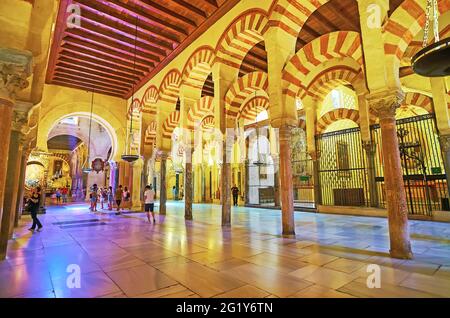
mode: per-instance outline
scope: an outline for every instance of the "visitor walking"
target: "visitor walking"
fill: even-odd
[[[100,198],[101,207],[102,211],[104,208],[104,204],[108,202],[108,197],[107,190],[103,188],[100,188],[100,196],[99,194]]]
[[[56,191],[55,195],[56,197],[56,202],[58,206],[61,202],[61,192],[60,188],[57,188]]]
[[[147,185],[145,188],[144,196],[144,200],[145,212],[146,212],[149,223],[151,223],[150,214],[150,212],[153,219],[153,223],[155,224],[156,223],[154,213],[154,202],[156,195],[154,190],[153,190],[151,185]]]
[[[94,184],[91,190],[90,195],[90,199],[91,205],[90,210],[94,212],[98,211],[97,210],[98,194],[98,189],[97,184]]]
[[[107,193],[108,203],[108,210],[110,210],[110,212],[113,208],[114,202],[114,194],[112,186],[109,186],[109,189]]]
[[[32,192],[31,196],[28,201],[27,204],[29,210],[33,221],[31,228],[29,228],[30,231],[34,231],[37,225],[37,230],[40,231],[43,227],[41,223],[37,217],[38,209],[39,211],[41,192],[41,188],[37,187],[35,191]]]
[[[238,201],[239,189],[235,184],[231,189],[232,194],[233,198],[233,205],[236,206],[238,205]]]
[[[178,200],[177,194],[177,190],[176,186],[173,186],[172,190],[173,200]]]
[[[126,208],[131,208],[131,204],[130,203],[131,197],[130,192],[129,192],[127,187],[125,185],[123,193],[123,207]]]
[[[63,187],[61,191],[62,199],[62,203],[67,203],[68,189],[67,187]]]
[[[119,185],[118,189],[116,189],[115,194],[115,198],[117,206],[117,210],[116,215],[120,215],[120,207],[122,200],[123,194],[123,190],[122,185]]]

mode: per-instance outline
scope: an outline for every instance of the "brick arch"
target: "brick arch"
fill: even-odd
[[[266,73],[258,71],[246,74],[235,81],[226,94],[225,98],[226,106],[226,114],[234,118],[238,116],[243,103],[248,96],[256,91],[262,91],[266,92],[268,87],[268,77]]]
[[[213,63],[215,58],[215,54],[214,49],[210,46],[201,46],[190,56],[183,70],[182,75],[182,83],[191,87],[201,90],[207,78],[211,72]]]
[[[308,96],[322,100],[326,97],[331,90],[340,85],[353,84],[357,80],[360,73],[361,69],[356,70],[352,67],[341,65],[343,66],[336,66],[326,69],[318,74],[315,78],[312,79],[305,89],[301,89],[298,96],[302,99]]]
[[[180,111],[175,110],[177,111],[174,111],[167,117],[162,126],[162,137],[167,139],[171,139],[172,134],[175,129],[178,125],[180,120]]]
[[[343,108],[339,108],[328,112],[323,115],[318,121],[316,127],[316,134],[320,134],[331,124],[339,120],[344,119],[348,119],[353,121],[359,125],[359,111],[354,109]]]
[[[330,0],[316,0],[312,1],[296,0],[276,0],[269,11],[269,24],[272,26],[278,26],[291,35],[296,39],[301,29],[308,19],[314,12],[316,10],[329,1]]]
[[[143,112],[155,115],[157,111],[156,106],[157,103],[159,99],[159,92],[158,88],[154,85],[151,85],[151,86],[147,88],[142,99],[142,104]]]
[[[263,96],[256,96],[244,104],[239,113],[237,119],[241,118],[252,121],[255,120],[258,114],[263,111],[267,111],[269,108],[269,100],[267,97]]]
[[[160,100],[175,104],[176,104],[178,99],[181,81],[181,74],[178,69],[171,69],[165,76],[160,86],[159,91],[160,92],[159,97]]]
[[[429,113],[434,113],[432,98],[429,97],[423,94],[416,92],[409,92],[405,94],[405,98],[403,102],[404,105],[411,105],[419,107],[424,109]]]
[[[263,35],[264,34],[268,23],[267,14],[264,10],[258,9],[252,9],[245,12],[232,21],[232,22],[220,38],[216,47],[216,57],[223,63],[233,67],[238,71],[248,51],[250,51],[254,45],[264,40]]]
[[[204,96],[198,100],[188,112],[187,117],[188,123],[188,127],[189,129],[193,129],[195,124],[201,121],[206,116],[214,113],[214,103],[213,105],[214,100],[212,97],[208,96]]]
[[[410,43],[423,28],[426,20],[426,0],[404,0],[401,4],[392,14],[384,27],[384,30],[386,35],[384,48],[387,55],[391,55],[395,57],[397,64],[401,61]],[[438,9],[441,15],[442,14],[450,10],[450,1],[446,0],[438,0]]]
[[[285,82],[283,92],[295,98],[301,89],[306,90],[306,85],[307,77],[313,69],[328,60],[339,58],[349,57],[356,61],[359,65],[363,66],[363,59],[360,36],[357,32],[349,31],[335,31],[321,36],[308,43],[293,56],[287,64],[283,72],[282,78]]]

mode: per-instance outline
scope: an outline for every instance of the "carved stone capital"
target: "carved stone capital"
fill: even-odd
[[[376,144],[371,141],[362,141],[362,146],[364,150],[365,150],[367,154],[371,155],[375,154],[376,150]]]
[[[29,84],[27,78],[31,75],[32,61],[32,54],[27,51],[22,51],[14,49],[4,48],[0,48],[0,98],[10,101],[15,99],[17,92],[28,87]]]
[[[28,121],[28,113],[23,111],[14,110],[13,112],[13,116],[11,125],[11,129],[14,131],[22,132],[22,133],[26,134],[28,130],[28,125],[27,127]]]
[[[439,138],[440,145],[443,152],[447,152],[450,151],[450,135],[440,135]]]
[[[371,93],[367,95],[367,100],[371,109],[375,111],[377,115],[380,119],[389,118],[395,118],[396,109],[402,104],[405,95],[403,91],[399,89],[391,89],[389,90],[385,90],[375,93]]]

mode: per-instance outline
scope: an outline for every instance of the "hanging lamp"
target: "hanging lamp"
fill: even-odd
[[[131,110],[130,115],[130,127],[128,136],[126,142],[126,148],[129,152],[128,154],[126,153],[121,156],[121,159],[130,163],[135,161],[139,159],[139,155],[134,154],[133,155],[131,150],[132,146],[133,134],[133,116],[134,108],[133,110],[134,99],[135,87],[135,83],[133,83],[132,90],[131,106],[130,107]],[[134,47],[134,52],[133,71],[135,71],[136,67],[136,58],[137,44],[138,28],[138,24],[139,18],[137,15],[136,18],[135,32]]]
[[[91,103],[90,115],[89,122],[89,126],[88,143],[88,147],[86,159],[84,163],[83,164],[82,170],[84,173],[88,173],[92,171],[92,169],[89,164],[90,153],[91,135],[92,124],[94,97],[94,90],[92,90]]]
[[[424,30],[423,47],[419,52],[415,54],[411,61],[414,72],[425,77],[441,77],[450,75],[450,38],[439,40],[439,34],[438,9],[437,0],[427,0],[426,19]],[[433,21],[434,43],[428,46],[428,37],[430,26],[430,21],[431,11],[433,11]]]

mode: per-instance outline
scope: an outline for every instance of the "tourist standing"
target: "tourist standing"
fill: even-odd
[[[37,225],[37,230],[40,231],[43,227],[41,223],[37,217],[38,209],[39,211],[41,192],[41,188],[37,187],[35,191],[33,191],[30,198],[29,199],[27,204],[33,221],[31,228],[28,229],[33,232],[36,228]]]
[[[173,200],[178,200],[177,195],[177,191],[176,186],[173,186],[172,190]]]
[[[108,201],[108,210],[110,210],[111,211],[113,207],[114,203],[114,194],[112,186],[109,186],[109,189],[107,193]]]
[[[67,187],[63,187],[61,191],[62,199],[62,201],[63,203],[67,203],[68,188]]]
[[[90,193],[90,199],[91,205],[90,210],[95,212],[97,211],[98,193],[98,189],[97,184],[94,184]]]
[[[56,191],[55,195],[56,197],[56,202],[58,206],[61,202],[61,192],[60,188],[57,188]]]
[[[231,189],[232,194],[233,198],[233,205],[236,206],[238,205],[238,201],[239,189],[235,184]]]
[[[117,206],[117,210],[116,215],[119,215],[120,213],[120,207],[122,200],[123,194],[123,190],[122,185],[119,185],[118,189],[116,189],[115,194],[115,198]]]
[[[123,207],[126,208],[130,208],[131,206],[130,202],[131,196],[129,191],[127,187],[125,185],[123,193]]]
[[[150,212],[153,219],[153,223],[155,224],[156,223],[154,213],[154,202],[156,194],[151,185],[147,185],[145,188],[144,197],[145,212],[146,212],[149,223],[151,223],[150,214]]]
[[[101,209],[103,210],[104,209],[104,205],[107,201],[108,203],[108,195],[106,189],[102,188],[100,188],[100,192],[99,196],[100,196]]]

